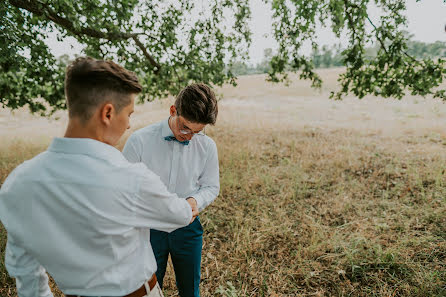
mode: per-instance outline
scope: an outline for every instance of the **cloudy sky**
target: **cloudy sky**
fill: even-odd
[[[425,42],[446,41],[446,34],[445,30],[446,20],[446,3],[442,0],[422,0],[418,2],[415,0],[407,0],[408,31],[414,35],[414,39]],[[275,48],[276,44],[272,36],[272,20],[270,8],[260,0],[251,0],[252,17],[250,24],[253,33],[250,54],[251,63],[255,64],[262,60],[265,48]],[[69,53],[71,57],[75,54],[80,54],[82,48],[74,39],[68,40],[63,43],[57,42],[56,37],[49,39],[48,43],[56,56]],[[317,32],[319,44],[333,45],[339,43],[346,44],[346,37],[338,41],[328,29],[322,29]],[[379,17],[379,11],[375,8],[371,6],[370,11],[371,18],[375,19]],[[309,48],[303,50],[309,52]]]

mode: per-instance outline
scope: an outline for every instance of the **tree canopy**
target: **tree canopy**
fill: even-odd
[[[45,41],[54,33],[61,42],[71,36],[84,46],[83,54],[102,59],[112,59],[138,74],[144,88],[141,100],[150,100],[176,93],[189,82],[198,81],[216,85],[227,83],[236,84],[235,75],[231,70],[234,63],[248,60],[248,48],[251,42],[251,30],[248,24],[251,14],[248,0],[210,0],[206,3],[184,0],[161,1],[115,0],[8,0],[0,2],[0,101],[2,106],[13,109],[28,105],[32,112],[47,114],[66,107],[63,92],[64,71],[67,61],[53,55]],[[445,100],[446,92],[438,87],[446,77],[446,58],[416,57],[407,51],[409,39],[404,33],[407,25],[405,0],[263,0],[271,7],[273,15],[273,35],[278,44],[278,50],[271,54],[268,76],[269,81],[278,82],[287,81],[289,72],[299,72],[301,79],[309,79],[316,88],[323,83],[315,71],[315,64],[311,57],[303,54],[302,48],[307,42],[317,49],[317,30],[322,27],[329,27],[339,39],[343,33],[348,36],[348,44],[341,54],[345,72],[339,77],[340,89],[332,93],[332,98],[340,99],[350,93],[361,98],[368,94],[401,99],[408,92],[415,95],[431,95]],[[380,45],[373,59],[366,54],[366,47],[376,43]],[[369,14],[370,4],[381,10],[380,18],[373,19]]]

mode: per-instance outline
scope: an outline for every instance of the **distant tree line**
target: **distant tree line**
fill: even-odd
[[[311,58],[315,68],[328,68],[341,67],[345,66],[344,59],[343,50],[340,45],[329,46],[325,45],[320,48],[317,48],[312,51]],[[408,42],[407,53],[417,59],[424,59],[429,58],[431,59],[446,58],[446,42],[438,41],[431,43],[426,43],[412,40]],[[270,62],[273,55],[272,49],[268,48],[264,52],[264,56],[261,62],[255,65],[248,64],[241,62],[235,62],[230,70],[237,76],[244,75],[268,73],[271,71]],[[371,58],[375,57],[379,49],[379,45],[375,45],[377,46],[365,48],[365,56]]]

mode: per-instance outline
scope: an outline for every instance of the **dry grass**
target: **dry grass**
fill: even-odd
[[[442,114],[445,108],[441,104],[410,98],[402,102],[370,100],[336,102],[328,101],[325,93],[311,93],[300,81],[293,84],[290,89],[271,87],[255,77],[242,79],[237,89],[222,89],[221,112],[218,125],[208,131],[218,144],[221,169],[221,192],[219,197],[201,216],[205,231],[202,272],[201,296],[446,296],[446,155],[443,150],[446,139],[440,127],[444,120],[441,116],[428,118],[433,114]],[[18,164],[43,150],[48,142],[37,144],[33,141],[8,144],[0,151],[0,182]],[[8,278],[3,266],[5,232],[0,228],[0,283],[0,296],[14,296],[14,282]],[[138,116],[140,126],[164,117],[168,102],[159,104],[144,121],[147,110]],[[177,295],[171,268],[166,279],[166,296]],[[416,113],[422,116],[408,117]],[[56,296],[61,296],[55,287]],[[361,112],[368,112],[367,118]]]
[[[204,265],[205,269],[204,288],[205,296],[213,296],[219,286],[228,289],[227,282],[231,281],[237,296],[421,296],[440,296],[445,293],[446,228],[445,211],[444,157],[389,153],[346,131],[331,133],[310,130],[300,132],[279,131],[273,135],[262,135],[253,130],[237,148],[224,146],[237,135],[226,135],[220,139],[222,192],[218,202],[204,216],[206,239]]]

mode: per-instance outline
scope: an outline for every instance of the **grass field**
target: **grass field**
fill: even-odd
[[[334,87],[337,70],[327,70],[322,73],[328,84],[320,91],[312,91],[305,82],[295,81],[288,87],[266,84],[261,76],[241,77],[237,88],[225,87],[217,90],[221,96],[218,124],[207,132],[218,144],[220,163],[221,194],[216,201],[200,215],[205,229],[202,270],[201,296],[446,296],[446,104],[409,96],[400,101],[367,98],[363,100],[348,98],[341,102],[328,101],[328,90]],[[65,119],[56,122],[32,118],[20,112],[12,116],[3,111],[3,123],[13,127],[0,132],[0,183],[15,166],[46,148],[52,136],[61,135]],[[132,130],[166,117],[170,100],[138,106]],[[14,281],[7,276],[3,262],[6,237],[4,229],[0,228],[0,296],[15,296]],[[171,267],[166,282],[166,296],[177,295]],[[63,296],[53,284],[55,296]]]

